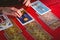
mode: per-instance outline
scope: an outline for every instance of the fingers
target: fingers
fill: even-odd
[[[0,7],[0,10],[4,9],[2,8],[4,7]]]
[[[27,1],[25,5],[28,6],[29,6],[30,2],[30,1],[31,0]]]
[[[17,17],[22,17],[16,12],[9,13],[5,12],[4,12],[4,15],[9,15]]]
[[[11,15],[21,17],[22,15],[20,11],[21,10],[16,9],[18,8],[13,7],[9,8],[13,11],[11,14]]]
[[[5,7],[2,12],[4,13],[2,14],[9,15],[16,16],[17,17],[21,17],[22,15],[21,11],[18,9],[14,7]]]
[[[15,11],[19,10],[17,8],[13,7],[12,7],[10,9]]]
[[[22,14],[20,10],[17,11],[17,12],[20,17],[22,16]]]
[[[13,13],[15,12],[8,13],[10,12],[3,11],[3,12],[4,15],[8,15],[17,16]]]
[[[25,4],[27,6],[29,6],[30,2],[30,0],[26,0],[22,3]]]
[[[14,14],[19,17],[23,16],[22,15],[22,13],[20,12],[21,11],[16,8],[13,7],[10,9],[15,11],[15,13]]]
[[[26,0],[22,3],[24,4],[28,1]]]
[[[19,9],[19,12],[18,9],[14,7],[7,7],[7,12],[5,8],[3,11],[3,12],[5,15],[9,15],[21,17],[22,15],[22,14]],[[9,10],[8,11],[8,9],[9,9]],[[12,10],[12,11],[11,12],[11,10]],[[10,12],[9,13],[9,11],[10,11]]]
[[[17,13],[14,14],[18,17],[22,17]]]

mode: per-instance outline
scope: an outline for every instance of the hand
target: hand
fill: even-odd
[[[21,17],[22,15],[23,14],[19,11],[18,10],[17,8],[13,7],[4,7],[3,10],[3,14],[8,15],[16,16]]]
[[[27,6],[29,6],[30,2],[30,0],[26,0],[22,3],[25,4]]]
[[[0,7],[0,10],[4,9],[2,8],[4,7]]]

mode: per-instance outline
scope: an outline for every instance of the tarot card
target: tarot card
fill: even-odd
[[[22,7],[20,10],[22,14],[23,15],[19,18],[18,16],[17,18],[19,22],[23,25],[25,25],[33,21],[34,20],[32,16],[29,14],[28,15],[28,11],[27,13]]]
[[[8,40],[25,40],[24,36],[22,34],[22,30],[18,28],[19,27],[15,25],[17,24],[13,23],[13,27],[7,28],[9,29],[4,30],[5,34],[4,34]]]
[[[6,15],[0,15],[0,31],[8,28],[13,26],[13,25]]]
[[[50,10],[50,9],[41,2],[40,1],[36,1],[30,4],[30,5],[38,14],[42,15],[52,10]]]
[[[58,20],[53,23],[49,25],[52,29],[58,29],[56,28],[60,27],[60,20]]]
[[[32,21],[34,22],[28,23],[29,24],[25,25],[26,29],[32,36],[33,37],[37,40],[52,40],[52,36],[47,33],[47,32],[42,29],[40,23],[39,25],[36,21]]]
[[[59,27],[60,25],[60,19],[55,16],[52,12],[49,12],[43,15],[39,15],[40,19],[41,19],[49,26],[51,27],[49,28],[55,29]]]

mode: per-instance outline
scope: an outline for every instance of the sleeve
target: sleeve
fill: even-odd
[[[0,0],[0,8],[2,6],[6,7],[4,6],[11,6],[18,5],[18,6],[22,5],[22,4],[24,0]]]

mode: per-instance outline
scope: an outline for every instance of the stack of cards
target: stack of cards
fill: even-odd
[[[9,29],[4,30],[5,32],[5,34],[4,34],[8,40],[25,40],[24,36],[22,34],[22,30],[17,27],[19,26],[16,26],[13,22],[13,27],[7,28]]]
[[[25,26],[27,30],[32,36],[33,37],[37,40],[52,40],[52,36],[47,33],[47,32],[43,30],[39,24],[35,21],[34,21],[30,23],[29,23],[26,25]]]
[[[49,28],[55,29],[59,27],[60,25],[60,21],[55,15],[54,16],[52,12],[49,12],[43,15],[39,15],[42,20],[48,25],[51,27]]]
[[[0,31],[8,28],[13,26],[13,25],[6,15],[0,15]]]
[[[28,11],[27,13],[24,9],[20,9],[20,10],[22,13],[23,14],[21,18],[17,18],[23,26],[25,26],[27,31],[33,36],[31,37],[33,37],[37,40],[51,40],[52,38],[49,34],[45,32],[41,29],[39,28],[41,27],[40,24],[39,25],[29,13],[28,15]],[[25,20],[23,19],[26,18]]]
[[[60,19],[59,19],[52,13],[50,9],[41,2],[40,1],[36,1],[36,2],[31,3],[31,5],[30,5],[37,13],[42,20],[53,29],[55,29],[60,26]]]

